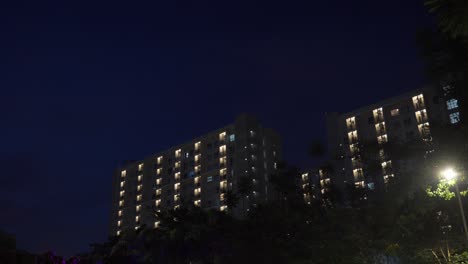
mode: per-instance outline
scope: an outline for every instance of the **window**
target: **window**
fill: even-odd
[[[255,136],[255,132],[252,130],[250,130],[250,136],[253,137]]]
[[[235,141],[235,136],[236,135],[232,134],[230,135],[229,136],[229,141],[231,142]]]
[[[368,124],[374,124],[374,118],[373,117],[369,117],[368,120]]]
[[[403,121],[405,127],[410,126],[412,122],[411,123],[411,118],[408,118]]]
[[[207,182],[212,182],[213,178],[213,176],[208,176],[207,178]]]
[[[458,107],[458,103],[457,99],[451,99],[446,102],[447,106],[448,111],[449,110],[454,109]]]
[[[398,116],[399,114],[399,109],[397,108],[396,109],[392,109],[391,112],[390,110],[391,116]]]
[[[189,158],[190,154],[188,151],[185,156],[187,158]]]
[[[142,199],[142,195],[138,195],[137,197],[137,201],[141,201]]]
[[[460,116],[459,112],[454,112],[456,113],[452,113],[448,116],[450,117],[450,122],[451,124],[455,124],[459,122],[460,120]]]
[[[126,170],[122,170],[124,171],[121,171],[121,176],[124,177],[126,176]]]
[[[143,169],[143,163],[142,163],[138,165],[138,171],[142,171]]]

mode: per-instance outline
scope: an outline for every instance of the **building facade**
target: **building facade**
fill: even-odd
[[[281,159],[281,140],[277,133],[270,129],[262,127],[256,118],[248,115],[240,115],[234,123],[201,136],[183,144],[175,146],[139,161],[132,162],[118,169],[113,176],[113,190],[110,226],[110,235],[119,235],[123,230],[131,228],[137,229],[143,225],[157,227],[158,223],[155,218],[153,210],[173,209],[185,204],[191,204],[206,209],[214,209],[231,213],[235,216],[240,217],[247,211],[258,204],[272,199],[274,194],[269,182],[270,175],[275,171],[277,164]],[[242,197],[244,206],[238,206],[232,209],[228,209],[225,203],[225,196],[228,191],[237,193],[239,178],[246,177],[252,181],[252,188],[251,193]]]
[[[343,190],[345,186],[351,184],[355,187],[373,190],[377,188],[384,188],[387,183],[397,176],[399,172],[403,172],[410,162],[409,160],[393,159],[391,154],[386,149],[387,143],[396,144],[420,144],[426,147],[424,155],[434,150],[432,125],[453,124],[460,122],[457,99],[449,97],[443,94],[442,90],[431,87],[425,87],[356,110],[348,113],[327,113],[328,146],[330,155],[330,161],[333,166],[333,174],[330,180],[336,187]],[[376,153],[372,157],[370,153]],[[370,163],[379,164],[377,166]]]

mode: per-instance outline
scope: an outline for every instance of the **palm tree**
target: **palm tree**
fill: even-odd
[[[231,190],[228,190],[225,195],[224,202],[225,205],[230,209],[232,209],[236,207],[239,201],[239,196]]]

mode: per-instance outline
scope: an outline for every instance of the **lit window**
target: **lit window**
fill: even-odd
[[[391,116],[398,116],[399,114],[399,109],[397,108],[396,109],[392,109],[391,112],[390,110]]]
[[[422,94],[412,97],[413,105],[415,109],[423,109],[425,108],[424,103],[424,98]]]
[[[161,201],[161,199],[159,199],[155,201],[155,206],[158,207],[160,205]]]
[[[450,122],[451,124],[455,124],[459,122],[460,120],[460,116],[459,112],[454,112],[456,113],[452,113],[448,116],[450,117]]]
[[[187,158],[189,158],[190,155],[188,151],[185,156]]]
[[[119,236],[121,232],[119,229],[117,232],[117,236]]]
[[[160,155],[157,159],[157,163],[158,165],[162,163],[162,161],[163,157],[161,156]]]
[[[119,206],[123,206],[124,205],[124,201],[122,200],[120,201],[119,202]]]
[[[458,103],[457,99],[451,99],[446,102],[447,106],[447,109],[450,110],[458,107]]]
[[[120,210],[119,209],[118,214],[119,217],[122,216],[122,210]]]
[[[181,162],[179,161],[175,163],[175,168],[180,168],[181,164]]]
[[[220,156],[221,155],[225,155],[226,153],[226,145],[223,145],[219,147]]]
[[[136,222],[139,222],[140,218],[140,216],[136,216],[135,219]]]
[[[121,176],[124,177],[126,176],[126,170],[122,170],[124,171],[121,171]]]
[[[179,190],[180,188],[180,183],[176,183],[175,185],[174,183],[174,190]]]
[[[176,172],[178,173],[175,173],[175,180],[178,181],[180,180],[180,172]]]
[[[163,169],[159,168],[156,170],[157,174],[157,175],[161,175],[162,170]]]
[[[126,191],[120,191],[120,197],[123,197],[125,192]]]
[[[142,195],[141,194],[137,196],[137,201],[141,201],[142,199]]]
[[[124,182],[123,180],[120,184],[120,187],[124,187],[125,180]]]
[[[143,163],[142,163],[138,165],[138,171],[142,171],[143,169]]]
[[[142,179],[142,175],[138,175],[138,181],[139,183]]]
[[[181,150],[179,149],[175,151],[175,156],[176,158],[180,158],[181,156]]]
[[[250,130],[250,135],[251,137],[255,136],[255,132],[252,130]]]
[[[154,228],[158,228],[160,222],[158,221],[154,223]]]
[[[277,169],[277,164],[278,163],[274,162],[274,169]]]
[[[135,230],[138,230],[139,228],[139,226],[135,226]]]
[[[136,212],[139,212],[141,208],[141,205],[137,205],[136,208]]]
[[[207,182],[211,182],[213,179],[213,177],[212,176],[208,176],[207,178]]]
[[[159,184],[157,185],[161,184],[162,178],[161,180],[160,178],[156,180],[156,184]]]
[[[223,132],[219,134],[219,139],[220,141],[224,141],[226,136],[226,132]]]
[[[137,187],[137,191],[141,191],[142,189],[142,185],[138,185]]]
[[[236,135],[232,134],[230,135],[229,136],[229,141],[231,142],[235,141],[235,136]]]
[[[200,150],[201,142],[196,142],[194,146],[195,146],[195,151],[196,151]]]
[[[356,126],[355,117],[349,117],[351,118],[347,118],[346,121],[347,126],[348,130],[355,130],[356,128]]]

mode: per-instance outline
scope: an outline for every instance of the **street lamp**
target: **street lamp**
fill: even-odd
[[[450,181],[454,181],[456,195],[457,197],[459,206],[464,228],[466,239],[468,242],[468,230],[466,221],[462,202],[459,189],[458,187],[457,178],[458,174],[454,169],[449,167],[442,171],[442,175],[445,180]]]

